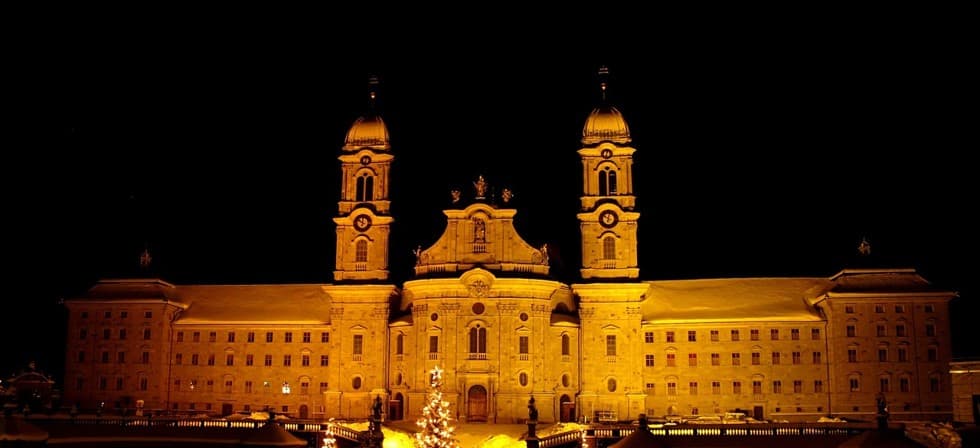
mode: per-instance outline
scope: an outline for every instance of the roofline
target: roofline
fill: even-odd
[[[64,302],[66,305],[70,303],[104,304],[117,304],[121,303],[138,304],[157,304],[161,303],[173,305],[186,310],[189,306],[189,304],[164,298],[160,299],[148,299],[144,298],[136,299],[125,299],[127,298],[113,299],[85,298],[81,297],[77,298],[66,299]]]
[[[893,273],[916,273],[915,268],[861,268],[857,269],[843,269],[836,274],[830,277],[830,280],[835,280],[844,275],[853,274],[870,274]]]
[[[898,298],[913,297],[947,297],[951,299],[958,296],[958,292],[952,291],[913,292],[878,292],[871,291],[867,292],[829,292],[824,295],[827,299],[836,297],[843,298],[852,298],[872,296],[877,298],[884,297],[894,297]]]
[[[330,322],[320,320],[316,321],[312,320],[279,320],[259,321],[237,320],[196,320],[192,317],[185,319],[179,319],[173,323],[177,326],[212,325],[217,325],[240,326],[244,325],[257,326],[271,326],[294,325],[320,325],[329,326]]]
[[[131,284],[146,283],[158,283],[172,288],[176,288],[175,285],[161,279],[157,278],[109,278],[105,279],[102,279],[97,282],[97,284],[102,283],[127,283]]]

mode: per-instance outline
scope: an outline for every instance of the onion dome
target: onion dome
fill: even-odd
[[[373,149],[385,150],[390,149],[389,135],[386,125],[380,116],[375,112],[375,106],[377,95],[378,78],[375,76],[370,76],[369,84],[370,112],[356,120],[348,131],[345,140],[345,144],[343,148],[346,151],[357,151],[365,147],[369,147]]]
[[[620,111],[607,103],[606,92],[608,84],[608,69],[603,65],[599,70],[600,86],[602,97],[601,105],[593,110],[586,120],[582,133],[582,143],[586,145],[593,145],[605,141],[621,144],[628,144],[631,139],[628,126]]]

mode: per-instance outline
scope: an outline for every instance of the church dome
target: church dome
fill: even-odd
[[[631,139],[628,126],[620,111],[612,106],[604,105],[594,109],[588,117],[583,128],[582,143],[588,145],[595,144],[605,141],[621,144],[629,143]]]
[[[387,128],[381,117],[375,114],[370,114],[361,117],[356,120],[347,133],[345,141],[345,149],[354,150],[363,147],[387,147],[389,144],[389,136]]]

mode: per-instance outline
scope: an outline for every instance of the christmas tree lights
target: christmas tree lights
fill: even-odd
[[[421,431],[415,434],[415,446],[421,448],[458,448],[459,444],[454,435],[455,428],[452,424],[452,419],[450,411],[450,403],[443,400],[442,393],[443,380],[442,375],[444,371],[437,366],[430,371],[430,390],[428,396],[428,401],[422,410],[422,417],[416,422]]]

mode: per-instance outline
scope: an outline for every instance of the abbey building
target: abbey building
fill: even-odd
[[[814,420],[823,415],[871,420],[879,395],[887,399],[893,419],[935,419],[951,417],[949,301],[956,293],[935,288],[911,269],[845,270],[831,277],[642,280],[636,242],[642,216],[635,208],[633,155],[629,126],[620,111],[604,101],[586,118],[581,137],[582,186],[578,216],[582,253],[579,282],[566,285],[549,277],[549,249],[528,244],[516,231],[509,193],[488,196],[484,178],[475,179],[472,191],[455,191],[442,235],[429,246],[416,248],[414,277],[400,285],[389,281],[389,235],[397,222],[390,212],[390,168],[396,154],[381,116],[369,113],[352,124],[339,155],[341,194],[334,219],[337,250],[333,284],[177,285],[158,279],[107,279],[65,303],[69,308],[65,400],[91,410],[98,404],[154,412],[227,414],[271,408],[298,418],[361,418],[369,415],[374,397],[383,397],[387,420],[416,419],[425,401],[429,371],[437,365],[445,370],[446,396],[461,421],[511,423],[526,418],[528,397],[535,396],[541,421],[633,420],[642,412],[652,416],[714,414],[739,409],[759,419]]]

